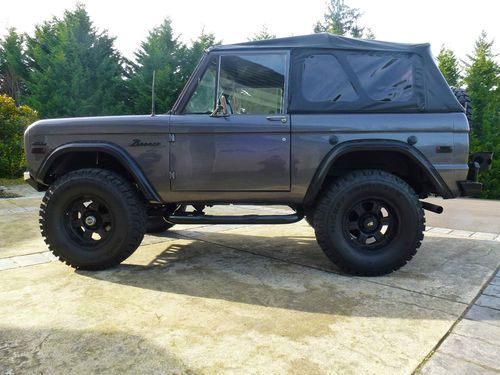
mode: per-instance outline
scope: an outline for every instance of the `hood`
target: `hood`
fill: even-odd
[[[163,133],[168,132],[168,126],[170,115],[141,115],[137,116],[112,116],[90,117],[51,119],[40,120],[34,123],[27,128],[25,135],[35,136],[40,135],[82,134],[115,134],[150,133],[154,132]]]

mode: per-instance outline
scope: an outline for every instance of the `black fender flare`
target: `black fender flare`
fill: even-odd
[[[123,148],[113,143],[107,142],[75,142],[61,145],[54,149],[43,161],[35,177],[38,182],[43,183],[48,172],[56,159],[65,154],[76,152],[100,152],[108,154],[118,160],[121,164],[130,174],[134,179],[136,183],[148,201],[154,203],[161,203],[162,200],[137,163]]]
[[[425,156],[416,148],[404,142],[395,140],[379,139],[372,139],[370,140],[361,140],[345,141],[333,147],[323,159],[310,183],[304,199],[304,205],[310,205],[313,203],[321,189],[324,181],[330,169],[338,158],[349,153],[359,151],[393,151],[398,152],[408,157],[419,165],[423,169],[439,195],[446,199],[454,197],[452,193],[438,172]]]

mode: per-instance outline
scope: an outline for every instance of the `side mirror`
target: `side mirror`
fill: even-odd
[[[228,109],[227,100],[224,94],[222,94],[219,100],[219,103],[215,109],[210,115],[210,117],[220,117],[218,116],[224,117],[229,116]],[[218,114],[222,113],[222,115]]]

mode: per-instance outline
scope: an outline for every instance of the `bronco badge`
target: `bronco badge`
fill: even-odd
[[[160,144],[160,142],[143,142],[139,139],[133,139],[130,145],[128,146],[135,147],[142,147],[155,146],[159,146]]]

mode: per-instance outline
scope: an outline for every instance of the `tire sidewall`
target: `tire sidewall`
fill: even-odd
[[[331,245],[324,249],[327,255],[331,258],[341,257],[346,263],[354,265],[358,269],[367,271],[398,263],[407,257],[408,252],[415,250],[419,240],[419,234],[417,229],[421,227],[421,208],[415,204],[415,198],[410,191],[398,188],[389,182],[374,178],[367,178],[362,181],[358,181],[354,184],[349,184],[337,192],[336,197],[331,202],[324,218],[315,219],[315,223],[322,222],[328,235],[328,241]],[[351,207],[360,202],[372,198],[377,199],[389,205],[395,216],[396,222],[394,237],[382,248],[375,250],[363,248],[345,235],[343,223]]]
[[[50,238],[52,246],[57,249],[64,249],[64,258],[73,264],[78,264],[82,266],[101,264],[119,256],[122,248],[128,243],[131,232],[130,224],[132,220],[127,203],[110,184],[90,178],[81,178],[68,180],[56,187],[52,194],[51,199],[47,202],[46,211],[45,230],[47,238]],[[104,242],[93,247],[88,247],[77,243],[65,229],[65,212],[73,200],[86,195],[97,197],[108,205],[112,219],[112,233]]]

